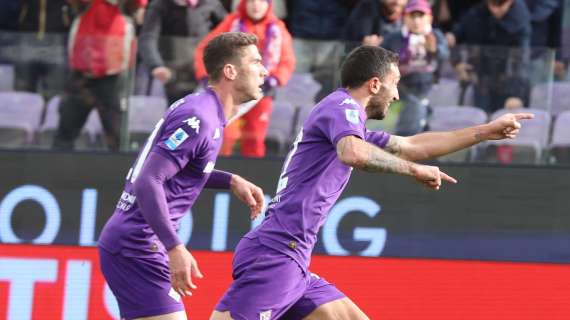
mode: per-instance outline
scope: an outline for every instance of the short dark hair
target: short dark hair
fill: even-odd
[[[356,88],[375,76],[382,80],[390,69],[391,64],[398,64],[399,59],[398,54],[377,46],[359,46],[350,52],[343,62],[341,69],[341,86],[347,88]]]
[[[508,2],[509,1],[511,0],[487,0],[486,2],[491,5],[496,6],[501,6]]]
[[[219,35],[209,41],[204,51],[204,63],[210,80],[215,82],[219,80],[222,74],[223,68],[227,63],[239,64],[239,59],[243,53],[243,49],[248,46],[257,44],[257,38],[255,35],[241,32],[227,32]]]

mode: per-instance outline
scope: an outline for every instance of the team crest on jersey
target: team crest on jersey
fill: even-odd
[[[346,115],[346,119],[350,122],[356,124],[358,124],[360,119],[359,118],[359,114],[358,110],[350,109],[346,109],[345,111]]]
[[[221,136],[220,128],[216,128],[214,133],[213,138],[215,140],[220,138]]]
[[[200,121],[197,117],[193,116],[195,117],[189,118],[183,121],[185,123],[191,128],[195,130],[196,134],[200,133],[199,132],[200,126]]]
[[[166,141],[165,143],[167,147],[171,150],[174,150],[188,138],[189,136],[182,128],[178,128]]]
[[[270,320],[271,318],[272,311],[270,310],[266,310],[268,311],[262,311],[259,315],[259,320]]]

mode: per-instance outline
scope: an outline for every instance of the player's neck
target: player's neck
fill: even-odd
[[[351,88],[347,89],[348,94],[361,106],[364,108],[368,105],[368,101],[370,100],[370,94],[367,88],[361,87],[357,88]]]
[[[235,100],[231,90],[229,88],[225,88],[223,84],[220,83],[209,86],[216,94],[221,102],[225,118],[225,119],[229,119],[233,117],[236,109],[235,104]]]

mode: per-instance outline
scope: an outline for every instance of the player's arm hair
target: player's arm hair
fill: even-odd
[[[412,175],[413,168],[416,164],[389,153],[376,146],[361,139],[355,136],[347,136],[340,139],[336,144],[337,155],[341,162],[347,165],[369,172],[374,172],[393,173],[405,175]]]
[[[386,145],[385,150],[390,153],[403,159],[414,161],[426,160],[436,158],[466,148],[483,141],[482,129],[481,125],[447,132],[427,132],[408,137],[404,137],[392,135]]]

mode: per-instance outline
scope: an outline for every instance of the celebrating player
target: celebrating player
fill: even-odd
[[[533,118],[532,114],[507,114],[487,124],[449,132],[428,132],[409,137],[400,137],[381,132],[370,132],[365,127],[366,119],[384,119],[391,102],[399,98],[397,85],[400,78],[397,55],[380,47],[362,46],[348,54],[341,71],[342,87],[323,99],[314,108],[301,129],[283,166],[275,196],[270,203],[264,220],[261,225],[244,236],[236,248],[233,263],[233,282],[212,313],[211,320],[294,319],[338,319],[355,320],[369,318],[352,301],[333,285],[309,271],[311,253],[317,240],[317,233],[348,181],[353,168],[371,172],[400,174],[409,176],[427,187],[438,190],[444,181],[456,184],[455,179],[441,171],[438,167],[418,164],[412,161],[434,158],[468,147],[484,140],[514,138],[521,127],[519,120]]]
[[[173,104],[156,126],[127,176],[127,182],[114,213],[105,226],[99,240],[99,252],[102,272],[117,300],[122,318],[129,319],[139,318],[167,320],[187,319],[180,296],[190,295],[196,287],[191,278],[202,278],[196,261],[181,242],[176,233],[179,221],[192,205],[203,188],[230,188],[236,196],[250,207],[252,218],[259,214],[263,205],[263,194],[260,188],[237,175],[213,169],[222,143],[223,131],[227,120],[236,114],[240,104],[261,98],[264,79],[267,74],[256,46],[257,40],[255,36],[237,32],[223,34],[213,39],[205,50],[204,58],[210,81],[210,87],[201,93],[189,95]]]

